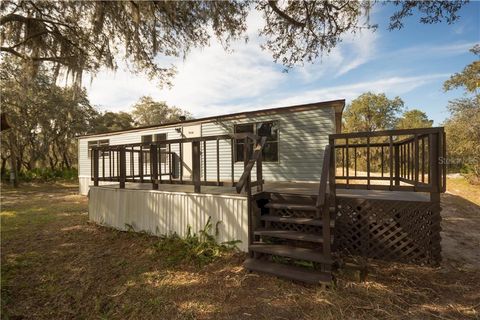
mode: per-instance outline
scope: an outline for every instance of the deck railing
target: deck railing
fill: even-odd
[[[158,141],[151,143],[139,143],[103,146],[96,146],[91,148],[91,174],[94,185],[98,186],[100,181],[118,182],[120,187],[124,189],[127,182],[136,183],[152,183],[152,189],[158,189],[159,184],[175,184],[194,185],[194,192],[201,192],[201,186],[236,186],[240,182],[240,190],[244,187],[245,171],[238,182],[235,178],[235,141],[244,139],[244,157],[246,161],[244,171],[252,169],[247,163],[250,159],[249,147],[253,145],[260,146],[260,155],[265,141],[254,135],[247,133],[224,135]],[[252,156],[257,157],[254,162],[257,166],[257,181],[249,182],[249,186],[256,186],[260,191],[263,185],[262,172],[262,161],[258,161],[257,150]],[[225,167],[222,173],[221,164],[230,163],[229,176],[226,180]],[[227,144],[230,152],[221,154]],[[247,176],[250,178],[250,171]]]
[[[428,128],[346,133],[330,135],[330,145],[335,151],[335,158],[331,165],[331,171],[335,173],[335,188],[343,188],[414,191],[437,193],[445,191],[446,179],[446,168],[442,160],[445,156],[445,133],[442,127]]]

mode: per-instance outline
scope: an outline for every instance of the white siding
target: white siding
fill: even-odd
[[[264,115],[252,115],[235,119],[218,122],[202,122],[202,136],[209,136],[233,133],[234,124],[268,121],[277,121],[279,130],[279,162],[263,162],[263,176],[266,181],[316,181],[320,179],[324,147],[328,142],[328,135],[335,132],[335,112],[333,107],[324,107],[311,110],[290,112],[281,112],[275,113],[269,112]],[[88,140],[110,139],[110,145],[134,143],[140,143],[142,135],[161,133],[167,133],[167,139],[177,139],[182,137],[175,129],[180,128],[181,123],[178,126],[112,134],[107,136],[79,138],[79,170],[80,190],[84,195],[88,190],[88,179],[91,173],[90,159],[88,157]],[[231,178],[231,145],[229,141],[220,141],[220,179],[228,182]],[[216,180],[216,141],[209,141],[205,153],[203,149],[203,143],[201,165],[203,166],[203,155],[207,154],[207,180]],[[243,171],[243,163],[235,163],[235,178],[237,181]],[[179,153],[178,145],[174,145],[170,151]],[[127,155],[127,169],[130,169],[130,159]],[[105,169],[108,173],[108,162]],[[202,180],[204,171],[202,167]]]
[[[97,223],[121,230],[129,230],[128,225],[132,226],[135,231],[145,231],[155,235],[164,235],[174,232],[184,236],[189,225],[193,232],[199,232],[205,225],[210,215],[214,226],[220,220],[218,241],[240,240],[239,248],[243,251],[248,251],[248,231],[247,198],[240,196],[216,195],[146,190],[123,189],[99,187],[92,187],[89,196],[89,219]]]
[[[203,123],[202,128],[202,136],[209,136],[233,133],[234,124],[268,121],[277,121],[279,130],[279,162],[263,162],[263,178],[268,181],[318,181],[320,178],[324,147],[328,144],[328,135],[335,132],[334,116],[334,108],[323,108],[314,110],[273,114],[217,122]],[[231,148],[230,143],[224,142],[220,146],[220,157],[221,177],[227,180],[231,175]],[[207,146],[207,178],[216,180],[216,142],[209,142]],[[237,180],[243,171],[243,163],[239,162],[235,164],[235,176]]]

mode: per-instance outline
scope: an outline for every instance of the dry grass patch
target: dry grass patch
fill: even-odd
[[[373,319],[474,319],[479,317],[480,295],[478,288],[480,281],[480,271],[460,254],[453,259],[449,254],[441,267],[434,268],[378,262],[373,263],[367,281],[358,283],[347,269],[339,273],[337,288],[327,291],[245,271],[242,266],[244,254],[227,252],[219,258],[203,266],[183,261],[173,265],[158,248],[159,238],[137,233],[117,231],[89,223],[87,213],[87,198],[76,195],[76,186],[48,185],[34,185],[15,190],[7,188],[2,189],[2,246],[1,250],[2,276],[2,317],[6,319],[139,319]],[[442,199],[447,215],[442,225],[448,231],[462,219],[469,220],[478,213],[464,212],[465,203],[448,195]],[[443,237],[457,239],[463,254],[472,254],[457,233],[448,233]],[[469,240],[478,242],[479,226],[476,221],[469,226],[478,236]]]

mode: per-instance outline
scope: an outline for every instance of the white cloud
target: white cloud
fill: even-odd
[[[366,82],[359,82],[343,85],[326,87],[298,92],[293,92],[283,93],[282,95],[273,97],[265,104],[272,107],[277,106],[285,106],[341,99],[346,99],[347,103],[361,94],[368,91],[376,93],[385,93],[390,96],[402,95],[436,80],[449,78],[449,74],[442,73],[422,76],[381,78]],[[253,105],[248,109],[255,109]]]
[[[212,110],[214,106],[231,106],[220,108],[229,113],[234,106],[249,106],[254,101],[263,101],[265,93],[273,91],[288,81],[308,85],[326,75],[343,75],[369,61],[374,51],[376,36],[369,31],[345,37],[344,41],[329,54],[316,63],[296,68],[289,73],[282,73],[283,67],[274,63],[271,54],[260,48],[261,39],[257,35],[263,21],[259,13],[253,10],[247,19],[249,42],[239,41],[232,44],[233,52],[227,53],[214,38],[211,42],[211,46],[201,49],[194,49],[185,60],[167,60],[176,65],[178,73],[173,80],[173,88],[159,89],[154,81],[150,81],[146,76],[132,74],[126,70],[120,69],[115,73],[108,71],[101,72],[90,82],[85,81],[92,104],[101,106],[101,108],[115,111],[128,110],[142,95],[149,95],[158,100],[163,100],[172,105],[176,105],[186,109],[196,116],[218,113]]]

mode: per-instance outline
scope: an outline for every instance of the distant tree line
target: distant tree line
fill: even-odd
[[[50,70],[42,67],[38,68],[34,77],[23,72],[22,61],[14,57],[7,57],[0,63],[0,100],[2,111],[11,127],[1,133],[1,144],[0,165],[2,177],[7,178],[7,172],[14,172],[26,179],[34,178],[38,176],[45,178],[53,178],[57,175],[77,176],[74,172],[77,162],[77,150],[76,137],[80,135],[126,129],[136,126],[160,124],[167,122],[178,120],[181,115],[191,119],[191,114],[177,107],[170,107],[164,102],[158,102],[149,97],[142,97],[132,108],[132,112],[102,112],[90,104],[85,89],[80,90],[75,87],[66,87],[57,85],[54,76]]]
[[[453,75],[445,82],[443,87],[444,91],[456,89],[464,89],[463,97],[449,102],[448,107],[450,115],[443,124],[447,135],[447,159],[443,159],[451,171],[461,171],[471,183],[480,183],[480,94],[478,90],[480,86],[480,60],[476,59],[461,71]],[[345,110],[343,120],[343,128],[344,132],[372,131],[429,127],[433,126],[433,121],[429,119],[425,112],[418,109],[406,109],[403,100],[399,97],[390,99],[383,93],[376,94],[368,91],[352,101]],[[380,165],[378,152],[371,152],[371,165],[373,170],[379,170]],[[480,53],[480,45],[476,45],[470,51],[478,57]],[[359,170],[365,170],[366,163],[362,161],[359,165]],[[359,157],[366,157],[365,151],[359,151]]]

